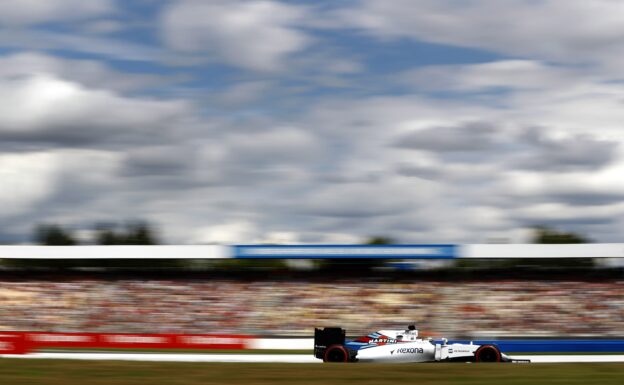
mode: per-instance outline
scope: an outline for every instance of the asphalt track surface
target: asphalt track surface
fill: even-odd
[[[150,353],[76,353],[34,353],[26,355],[0,355],[0,357],[28,359],[65,359],[88,360],[111,360],[165,362],[218,362],[241,363],[322,363],[311,355],[295,354],[291,355],[283,354],[172,354]],[[533,363],[571,363],[604,362],[624,362],[624,355],[513,355],[514,359],[529,359]]]

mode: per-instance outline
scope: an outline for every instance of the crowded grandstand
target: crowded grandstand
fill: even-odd
[[[306,336],[318,325],[341,325],[354,334],[381,327],[400,327],[415,322],[425,333],[458,337],[553,336],[621,336],[624,329],[624,279],[614,277],[592,280],[577,277],[515,278],[481,279],[378,276],[367,280],[359,278],[329,278],[320,274],[308,274],[307,278],[281,279],[263,277],[266,271],[236,278],[172,276],[164,278],[138,275],[118,277],[114,274],[87,274],[79,273],[20,275],[5,274],[0,277],[0,330],[7,331],[167,333],[243,333],[261,335]]]

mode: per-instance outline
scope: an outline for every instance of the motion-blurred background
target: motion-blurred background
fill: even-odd
[[[353,244],[606,243],[624,240],[624,133],[624,2],[609,0],[342,0],[0,0],[0,243],[8,245],[64,245]],[[82,260],[0,259],[0,330],[150,333],[242,333],[256,335],[309,336],[315,326],[343,326],[352,334],[415,323],[426,335],[454,337],[624,337],[624,292],[621,262],[597,258],[505,259],[459,261],[341,260],[91,260],[87,252]]]
[[[0,266],[0,331],[123,333],[228,334],[271,336],[310,337],[315,327],[337,325],[346,328],[352,336],[386,328],[402,328],[414,322],[424,335],[433,337],[470,338],[548,337],[581,338],[622,337],[624,328],[624,270],[617,259],[591,258],[570,259],[554,254],[552,259],[505,259],[504,252],[499,259],[404,260],[372,259],[306,259],[223,260],[169,259],[159,260],[83,259],[5,259]],[[147,224],[135,224],[117,229],[98,229],[98,242],[105,244],[155,244],[158,238]],[[59,226],[44,226],[37,229],[38,240],[51,245],[66,245],[74,242],[71,233]],[[587,240],[579,235],[538,227],[534,240],[543,243],[578,243]],[[392,244],[388,237],[372,237],[366,243],[374,245]],[[503,245],[511,252],[516,245]]]

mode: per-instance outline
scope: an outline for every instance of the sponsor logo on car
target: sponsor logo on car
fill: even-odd
[[[372,338],[374,339],[370,339],[368,342],[372,344],[379,344],[388,343],[386,344],[396,343],[397,341],[396,339],[382,338]]]
[[[424,353],[424,349],[422,348],[397,348],[399,349],[392,350],[390,351],[391,355],[393,355],[395,351],[398,354],[422,354]]]

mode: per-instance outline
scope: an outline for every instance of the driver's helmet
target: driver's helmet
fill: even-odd
[[[415,325],[409,325],[407,331],[406,329],[405,334],[412,336],[418,336],[418,330],[416,330]]]

